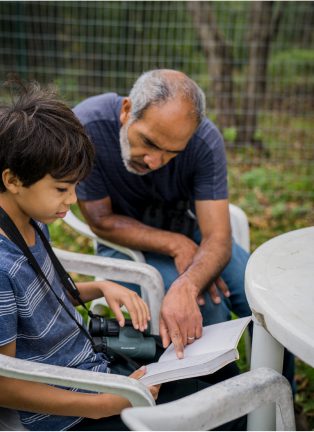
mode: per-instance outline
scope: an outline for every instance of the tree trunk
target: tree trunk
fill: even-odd
[[[204,52],[207,60],[208,69],[213,81],[213,93],[215,110],[217,113],[217,123],[222,130],[236,125],[233,95],[233,82],[232,78],[233,62],[232,49],[224,38],[218,27],[212,14],[210,2],[194,1],[189,1],[187,4],[187,9],[190,12]]]
[[[248,29],[248,43],[249,49],[248,60],[247,77],[239,104],[240,112],[237,116],[235,108],[235,101],[233,93],[233,79],[232,75],[234,64],[232,49],[223,36],[213,16],[211,8],[211,2],[205,1],[189,1],[186,8],[191,13],[195,28],[198,34],[203,51],[206,57],[209,72],[213,80],[213,92],[218,126],[222,129],[237,126],[237,133],[236,144],[241,145],[253,144],[262,146],[255,139],[255,132],[257,127],[258,113],[263,101],[266,88],[269,52],[272,39],[276,36],[282,14],[282,5],[274,12],[274,1],[250,1],[250,9]]]
[[[237,122],[237,144],[244,146],[252,144],[261,148],[263,144],[255,139],[255,132],[257,127],[258,113],[262,105],[266,89],[267,79],[267,68],[272,37],[273,39],[277,32],[281,15],[281,9],[278,9],[276,14],[274,14],[274,1],[255,1],[251,3],[250,17],[249,17],[250,23],[248,37],[249,54],[245,88],[244,88],[241,106],[241,113],[238,117]]]

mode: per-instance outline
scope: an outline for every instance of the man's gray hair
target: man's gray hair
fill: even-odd
[[[191,102],[193,108],[191,113],[199,124],[205,116],[205,111],[206,107],[205,96],[203,92],[195,82],[183,73],[177,71],[165,69],[158,69],[143,73],[134,84],[129,95],[132,104],[131,109],[131,120],[132,122],[141,118],[147,108],[152,105],[161,105],[174,98],[179,96]]]

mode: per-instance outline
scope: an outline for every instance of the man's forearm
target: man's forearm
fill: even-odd
[[[184,277],[188,277],[192,284],[198,289],[198,293],[200,293],[218,277],[231,258],[231,239],[224,237],[211,237],[202,241],[202,242],[197,251],[191,264],[183,274]]]
[[[149,251],[171,256],[175,256],[175,251],[183,236],[180,234],[174,233],[148,226],[132,218],[125,216],[112,214],[90,225],[94,233],[100,237],[123,246],[144,251]]]

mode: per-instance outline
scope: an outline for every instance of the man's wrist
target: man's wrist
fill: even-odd
[[[177,256],[178,250],[180,246],[180,242],[182,235],[178,233],[174,233],[169,231],[163,231],[164,242],[164,253],[168,256],[169,256],[173,258]]]
[[[182,274],[176,279],[175,284],[176,285],[178,289],[182,289],[183,286],[185,288],[184,289],[189,291],[193,296],[196,299],[200,293],[201,292],[201,288],[197,286],[197,284],[191,279],[191,275],[189,275],[188,271],[187,271]]]

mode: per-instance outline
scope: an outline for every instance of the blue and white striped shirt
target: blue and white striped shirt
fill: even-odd
[[[106,359],[104,355],[94,353],[90,342],[59,303],[50,289],[36,274],[28,263],[26,258],[15,244],[0,234],[0,347],[16,340],[16,357],[37,362],[88,370],[108,372]],[[60,297],[81,324],[83,319],[69,300],[58,278],[48,254],[37,233],[36,234],[36,243],[30,249],[56,293]],[[20,411],[20,417],[23,424],[28,430],[62,430],[70,428],[82,418],[39,414]],[[48,229],[42,224],[41,227],[48,236]]]

